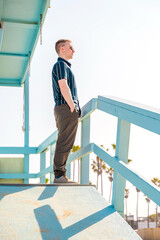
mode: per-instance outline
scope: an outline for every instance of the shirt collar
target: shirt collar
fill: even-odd
[[[58,57],[57,61],[63,61],[70,67],[71,67],[71,63],[64,59],[60,57]]]

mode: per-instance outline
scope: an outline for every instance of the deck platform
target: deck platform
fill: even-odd
[[[139,240],[141,239],[136,233],[116,211],[112,206],[107,204],[106,200],[101,196],[94,186],[88,185],[75,185],[67,184],[63,185],[53,184],[0,184],[0,240],[30,240],[28,239],[36,240],[97,240]]]

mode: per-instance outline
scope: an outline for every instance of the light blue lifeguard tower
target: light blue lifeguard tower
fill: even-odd
[[[92,99],[82,107],[82,116],[78,123],[81,124],[81,150],[69,155],[68,164],[68,175],[70,175],[70,163],[80,158],[80,185],[64,185],[52,184],[53,178],[52,164],[57,136],[57,130],[43,142],[39,146],[33,147],[29,147],[29,71],[31,62],[36,46],[38,40],[41,36],[42,26],[50,4],[50,0],[0,0],[0,86],[20,87],[24,87],[24,147],[16,147],[12,146],[4,147],[0,147],[0,154],[11,154],[10,158],[0,157],[0,240],[10,239],[17,240],[37,240],[41,239],[46,240],[52,239],[59,240],[65,240],[69,239],[74,240],[116,240],[120,239],[125,240],[137,240],[141,238],[128,224],[124,219],[124,192],[126,180],[130,182],[157,204],[160,206],[160,192],[156,186],[149,183],[139,174],[135,172],[127,165],[130,131],[130,125],[132,123],[157,134],[160,134],[160,111],[141,106],[118,99],[104,96],[100,96]],[[115,157],[110,156],[104,149],[90,142],[90,121],[91,113],[97,109],[112,115],[118,119],[117,132],[116,152]],[[93,186],[89,185],[89,177],[90,155],[93,152],[98,156],[106,163],[114,169],[114,175],[112,201],[110,206]],[[31,154],[40,154],[40,173],[29,173],[29,158]],[[50,150],[50,166],[46,168],[46,152]],[[32,178],[40,178],[40,184],[30,184],[28,180]],[[45,184],[45,175],[50,173],[50,184]],[[24,158],[13,158],[12,154],[23,154]]]

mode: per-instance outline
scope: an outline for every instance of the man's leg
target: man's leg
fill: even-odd
[[[67,104],[61,104],[63,105],[56,106],[54,111],[55,115],[56,123],[58,130],[58,139],[57,139],[55,152],[54,159],[54,169],[55,177],[62,176],[66,173],[66,164],[70,150],[71,150],[74,143],[78,126],[78,112],[74,111],[72,114]]]

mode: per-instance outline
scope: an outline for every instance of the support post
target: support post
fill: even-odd
[[[71,179],[71,163],[70,163],[66,165],[66,171],[67,169],[66,174],[69,179],[70,177]]]
[[[29,147],[29,71],[26,76],[26,78],[24,84],[24,145],[25,147]],[[24,157],[24,173],[29,173],[29,154],[25,154]],[[29,179],[24,179],[24,183],[29,183]]]
[[[42,152],[40,154],[40,172],[46,168],[46,151]],[[46,184],[44,183],[46,183],[45,180],[45,174],[44,176],[40,177],[40,183]]]
[[[53,145],[50,145],[50,165],[53,165],[53,161],[55,152],[55,144],[51,144]],[[54,175],[53,170],[50,174],[50,183],[53,183],[54,179]]]
[[[116,148],[116,152],[115,156],[119,159],[125,163],[129,162],[128,161],[129,140],[130,136],[130,123],[124,120],[120,119],[118,119],[117,133]],[[124,217],[124,193],[125,189],[126,181],[118,172],[114,171],[113,182],[113,183],[112,204],[122,217]]]
[[[87,155],[83,157],[80,160],[80,183],[83,184],[89,184],[89,175],[90,159],[90,155]],[[90,143],[90,115],[88,116],[81,121],[81,147],[84,147]]]

